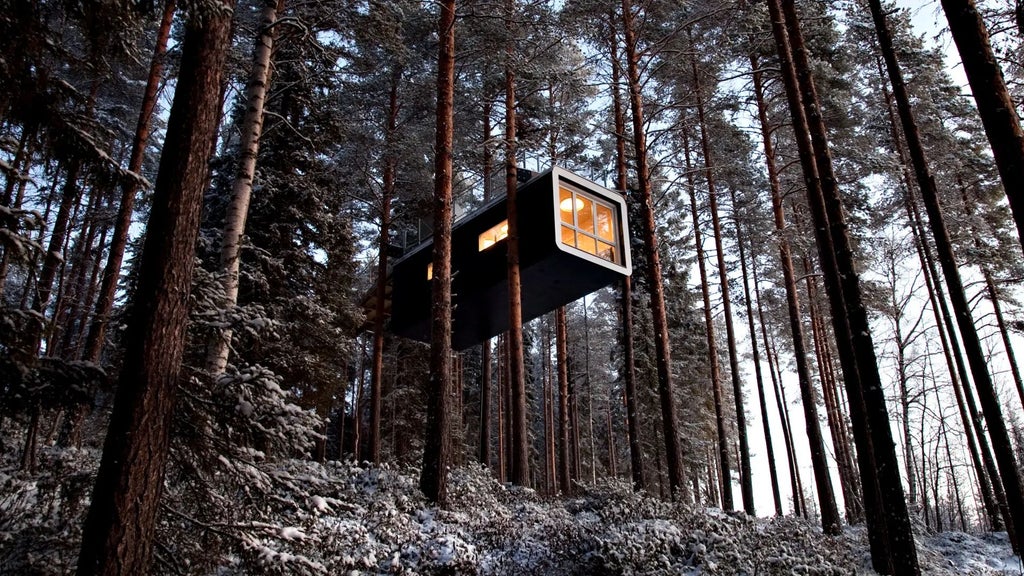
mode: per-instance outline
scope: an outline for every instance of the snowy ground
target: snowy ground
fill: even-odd
[[[917,534],[917,541],[919,560],[926,574],[991,575],[1024,575],[1024,568],[1020,564],[1020,558],[1012,554],[1006,532],[979,534],[971,534],[960,532],[943,532],[927,534]],[[873,575],[877,573],[869,569],[870,564],[866,536],[863,528],[848,528],[845,535],[852,549],[857,550],[862,557],[860,574]]]
[[[446,511],[427,506],[417,490],[415,469],[362,468],[350,463],[319,464],[298,460],[259,465],[262,482],[242,486],[234,502],[217,497],[205,503],[170,483],[156,554],[155,573],[212,574],[486,574],[490,575],[603,574],[757,575],[774,574],[871,574],[864,528],[852,528],[839,538],[825,537],[814,524],[796,518],[755,519],[719,510],[677,506],[631,492],[624,482],[609,482],[584,488],[573,498],[546,499],[529,490],[500,485],[480,468],[458,469],[450,477],[451,506]],[[87,483],[89,454],[49,454],[50,464],[34,478],[0,468],[0,574],[57,574],[73,572],[84,502],[70,499],[62,478],[75,479],[78,494]],[[926,575],[1022,575],[1019,559],[1012,555],[1005,533],[979,535],[954,532],[918,535],[919,558]]]

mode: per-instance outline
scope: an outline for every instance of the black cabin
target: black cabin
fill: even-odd
[[[621,195],[561,168],[555,167],[518,186],[518,202],[522,311],[525,322],[578,299],[631,273],[625,200]],[[508,330],[507,231],[507,196],[494,200],[453,225],[452,235],[453,303],[452,345],[455,350],[462,350]],[[395,262],[392,273],[391,328],[395,334],[426,342],[430,338],[432,242],[428,240]]]

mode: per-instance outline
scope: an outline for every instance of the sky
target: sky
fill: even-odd
[[[918,34],[923,35],[927,44],[934,45],[940,45],[946,55],[946,59],[949,72],[956,82],[966,92],[967,81],[962,68],[957,50],[947,29],[947,22],[941,8],[939,0],[895,0],[896,6],[910,10],[912,23]]]

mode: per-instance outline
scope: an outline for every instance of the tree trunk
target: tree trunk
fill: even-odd
[[[873,564],[877,572],[919,575],[916,551],[899,474],[898,463],[888,425],[889,419],[879,375],[866,311],[860,297],[859,277],[854,266],[846,225],[832,167],[824,125],[820,115],[817,96],[792,0],[782,2],[787,15],[783,17],[779,0],[769,0],[774,35],[782,64],[784,81],[814,221],[816,241],[832,310],[832,319],[849,400],[862,478]]]
[[[1011,342],[1008,329],[1002,311],[1002,307],[1000,303],[999,293],[992,275],[987,266],[982,264],[981,268],[986,285],[986,289],[995,317],[1018,396],[1023,409],[1024,407],[1024,383]],[[966,212],[970,223],[975,246],[980,250],[984,249],[981,238],[972,218],[974,214],[973,205],[967,195],[967,190],[959,174],[957,180]]]
[[[499,335],[497,349],[497,368],[498,372],[497,381],[497,441],[498,463],[498,480],[503,483],[508,480],[507,467],[508,452],[507,447],[507,428],[506,424],[508,411],[507,403],[507,335]]]
[[[642,209],[642,223],[645,247],[649,258],[647,274],[650,287],[650,306],[653,320],[659,396],[661,405],[669,483],[672,496],[684,502],[689,500],[688,487],[685,475],[671,366],[671,354],[661,273],[661,269],[648,162],[642,98],[639,71],[639,59],[631,0],[622,0],[622,6],[627,67],[627,81],[631,106],[638,187]]]
[[[841,529],[827,464],[817,411],[816,399],[807,362],[806,344],[789,243],[786,234],[786,222],[774,151],[770,138],[771,131],[764,104],[760,73],[755,65],[755,91],[762,95],[758,97],[759,120],[766,154],[766,160],[772,197],[774,224],[779,237],[779,259],[782,266],[794,355],[804,408],[805,421],[822,518],[823,531],[834,534]]]
[[[19,147],[13,166],[14,170],[9,173],[4,193],[2,205],[21,210],[27,185],[30,180],[27,176],[27,172],[31,169],[32,159],[36,145],[36,136],[38,128],[34,126],[23,126]],[[5,247],[0,258],[0,294],[5,293],[12,253]],[[10,223],[5,220],[2,224],[13,232],[17,232],[18,222]],[[15,174],[21,177],[16,178]]]
[[[252,192],[263,122],[265,100],[271,79],[273,47],[277,31],[276,23],[279,14],[284,8],[285,0],[264,0],[259,33],[255,43],[252,65],[246,91],[246,111],[240,128],[239,161],[232,185],[231,198],[227,206],[221,242],[220,269],[224,293],[221,304],[226,311],[237,306],[239,284],[240,251]],[[232,338],[232,330],[229,326],[221,332],[212,334],[207,346],[206,371],[215,376],[223,373],[226,367]]]
[[[122,193],[107,259],[101,278],[101,283],[94,311],[93,319],[86,338],[84,360],[98,362],[101,356],[108,319],[114,302],[119,275],[127,242],[136,194],[138,190],[138,179],[125,180],[122,186]],[[149,138],[151,121],[163,72],[164,57],[175,7],[175,0],[166,0],[161,23],[158,30],[155,50],[151,60],[149,73],[134,137],[128,167],[129,171],[136,174],[140,172]]]
[[[721,492],[720,496],[723,510],[731,511],[734,507],[731,480],[731,469],[729,456],[728,437],[725,420],[720,368],[709,284],[698,209],[690,155],[689,136],[684,133],[683,142],[688,191],[690,200],[696,256],[700,278],[708,351],[708,360],[715,413],[718,458]]]
[[[829,379],[828,360],[831,351],[827,348],[824,326],[817,304],[817,288],[810,259],[805,255],[803,261],[813,346],[817,359],[819,378],[836,460],[848,523],[855,524],[863,519],[863,511],[859,509],[860,497],[854,486],[852,460],[848,460],[847,447],[845,443],[845,423],[838,408],[838,400]]]
[[[487,339],[482,345],[481,393],[479,455],[481,463],[488,467],[491,467],[491,456],[490,441],[492,424],[491,415],[491,388],[492,378],[491,365],[492,361],[491,346],[491,340]],[[482,118],[483,124],[483,141],[482,146],[483,158],[482,167],[484,187],[483,194],[484,205],[490,200],[489,178],[492,170],[492,154],[489,142],[491,137],[491,99],[485,92],[484,97]]]
[[[83,531],[77,574],[131,575],[148,572],[154,528],[162,490],[172,412],[184,346],[195,248],[204,188],[206,184],[213,141],[220,116],[220,90],[230,37],[234,0],[224,0],[201,21],[189,21],[184,35],[180,68],[139,269],[139,278],[125,341],[125,354],[100,467]]]
[[[569,392],[567,358],[567,330],[566,313],[564,306],[557,309],[555,318],[556,326],[556,358],[558,373],[559,409],[558,435],[559,439],[559,452],[558,483],[563,494],[570,494],[572,490],[569,461],[570,457],[569,444]]]
[[[545,463],[545,478],[547,493],[552,496],[558,493],[557,476],[557,462],[556,455],[557,445],[555,441],[554,406],[554,384],[553,365],[551,351],[552,342],[551,331],[551,318],[549,314],[544,321],[542,368],[543,387]]]
[[[491,388],[492,374],[491,369],[492,359],[490,338],[482,344],[481,363],[480,416],[479,461],[487,467],[491,467],[491,451],[490,447],[491,427]]]
[[[75,325],[82,307],[87,289],[87,280],[91,275],[94,250],[102,250],[102,242],[98,249],[94,248],[97,237],[105,227],[100,216],[108,195],[106,187],[94,186],[90,192],[87,206],[79,227],[81,231],[77,237],[59,284],[58,295],[54,307],[53,320],[46,336],[47,344],[45,354],[52,357],[74,358],[69,354],[77,335]]]
[[[931,173],[889,32],[887,22],[879,0],[869,0],[883,57],[889,77],[908,150],[925,207],[961,337],[985,417],[1005,493],[1009,515],[1004,518],[1015,553],[1024,550],[1024,489],[1008,432],[1001,411],[1000,402],[988,369],[988,363],[977,332],[944,221],[935,183]],[[1019,153],[1017,171],[1024,170],[1024,137],[1017,122],[1014,135]],[[1012,183],[1019,188],[1011,188],[1009,182],[1004,183],[1011,196],[1011,207],[1024,184],[1024,171]],[[991,85],[976,85],[972,83],[973,90],[994,89]],[[949,14],[952,1],[945,0],[943,4]],[[959,14],[960,18],[968,19],[970,10]],[[1008,112],[1017,120],[1012,104]],[[1018,226],[1024,225],[1024,213],[1020,213],[1021,221]],[[961,38],[957,46],[965,47]],[[983,25],[978,31],[984,36]],[[975,66],[984,63],[975,60]],[[979,99],[979,109],[984,106]],[[1006,118],[999,121],[1010,123]]]
[[[514,35],[509,41],[506,51],[505,74],[505,110],[506,114],[505,157],[508,230],[506,235],[509,303],[509,371],[511,399],[512,442],[511,463],[511,481],[521,486],[530,486],[529,457],[529,441],[527,423],[527,407],[523,342],[523,327],[519,249],[519,225],[517,205],[516,120],[515,72],[512,61],[515,51]],[[506,26],[509,31],[514,30],[513,21],[515,10],[515,0],[506,0]]]
[[[587,415],[589,447],[591,482],[596,484],[596,456],[595,441],[593,423],[593,393],[592,384],[590,376],[590,336],[589,326],[588,309],[585,296],[581,303],[583,308],[584,318],[584,355],[585,359],[584,368],[584,381],[587,392]]]
[[[776,373],[777,360],[775,358],[767,329],[762,305],[757,272],[757,267],[753,265],[751,269],[754,288],[754,294],[757,306],[762,339],[765,349],[765,354],[768,364],[770,377],[776,402],[776,407],[779,414],[787,460],[790,479],[791,496],[793,501],[794,515],[802,516],[800,479],[790,429],[788,414],[780,385],[780,379]]]
[[[443,506],[447,504],[447,475],[451,460],[451,412],[452,408],[451,347],[451,250],[453,155],[453,109],[455,74],[455,0],[442,0],[438,28],[439,39],[438,54],[435,171],[433,257],[432,310],[430,356],[430,379],[427,406],[427,423],[424,447],[424,458],[419,485],[427,499]]]
[[[367,353],[366,350],[367,345],[365,337],[362,342],[362,347],[360,352],[359,367],[359,373],[357,381],[357,388],[354,396],[353,415],[353,448],[352,452],[354,461],[358,462],[363,459],[362,453],[363,441],[362,427],[363,421],[362,412],[363,396],[365,385],[365,365]]]
[[[930,303],[948,371],[959,409],[970,454],[976,473],[983,503],[992,530],[1002,530],[1001,512],[995,493],[1002,493],[1000,482],[983,431],[976,441],[972,426],[973,419],[968,415],[961,383],[970,380],[964,364],[955,328],[947,307],[945,296],[929,245],[925,239],[925,232],[919,209],[913,192],[909,166],[903,144],[900,139],[896,115],[889,90],[883,84],[883,92],[887,104],[893,145],[902,166],[905,190],[903,200],[918,257],[923,270]],[[879,74],[885,74],[880,64]],[[1000,497],[998,502],[1005,502],[1005,498]],[[984,451],[979,450],[979,440]]]
[[[983,270],[986,283],[986,287],[993,309],[1006,355],[1007,361],[1010,366],[1018,397],[1021,403],[1022,410],[1024,408],[1024,380],[1022,377],[1011,342],[1008,328],[1004,317],[999,299],[999,293],[991,273],[987,270]]]
[[[745,513],[752,516],[757,515],[754,504],[749,450],[746,426],[746,417],[742,384],[740,374],[739,363],[729,287],[718,207],[717,191],[713,168],[714,163],[710,144],[708,140],[704,106],[703,89],[695,58],[690,62],[695,91],[702,152],[704,157],[704,168],[709,200],[709,210],[711,214],[713,232],[723,309],[723,317],[726,328],[728,352],[736,418],[736,425],[739,444],[740,477],[741,491]]]
[[[626,407],[627,429],[627,436],[630,452],[631,474],[634,491],[640,491],[646,489],[640,428],[638,417],[633,329],[632,288],[631,278],[627,276],[623,278],[621,290],[621,324],[622,330],[624,397]],[[612,9],[609,18],[609,26],[610,30],[609,43],[612,68],[612,89],[616,150],[616,187],[626,198],[628,203],[633,201],[632,195],[628,192],[627,180],[625,116],[619,87],[621,80],[621,66],[618,54],[618,43],[616,37],[615,13]]]
[[[388,253],[390,245],[391,206],[395,190],[397,165],[398,161],[394,147],[394,139],[397,128],[399,106],[398,97],[398,87],[400,72],[392,73],[389,95],[385,141],[385,156],[383,160],[380,218],[381,225],[378,247],[378,260],[375,293],[375,310],[373,334],[373,356],[371,366],[371,384],[369,449],[372,461],[376,464],[381,463],[381,413],[383,373],[384,331],[388,276]]]
[[[757,342],[757,334],[754,321],[751,293],[749,286],[746,252],[744,246],[744,239],[751,241],[751,247],[753,251],[753,241],[749,238],[745,238],[738,218],[735,223],[741,268],[744,296],[755,374],[763,432],[765,438],[766,450],[776,516],[783,516],[783,510],[774,449],[768,417],[767,403],[762,372],[760,352]],[[751,266],[756,266],[756,256],[752,255]],[[736,204],[735,194],[732,202]]]
[[[941,4],[946,15],[953,39],[956,44],[1003,184],[1017,228],[1020,239],[1024,244],[1024,131],[989,40],[988,32],[982,17],[976,8],[974,0],[942,0]],[[872,12],[876,11],[872,2]]]

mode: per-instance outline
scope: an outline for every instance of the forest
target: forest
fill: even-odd
[[[1024,130],[1024,3],[1020,0],[721,0],[0,0],[0,516],[0,574],[1024,574],[1024,379],[1015,353],[1024,341]],[[521,181],[567,170],[625,199],[621,238],[574,250],[632,267],[606,287],[531,319],[522,312],[531,290],[519,245],[538,227],[538,213],[517,210]],[[460,351],[453,341],[462,280],[482,271],[453,265],[453,228],[505,198],[508,218],[480,250],[502,255],[499,308],[508,330]],[[405,338],[391,329],[394,265],[426,242],[430,253],[428,343]]]

